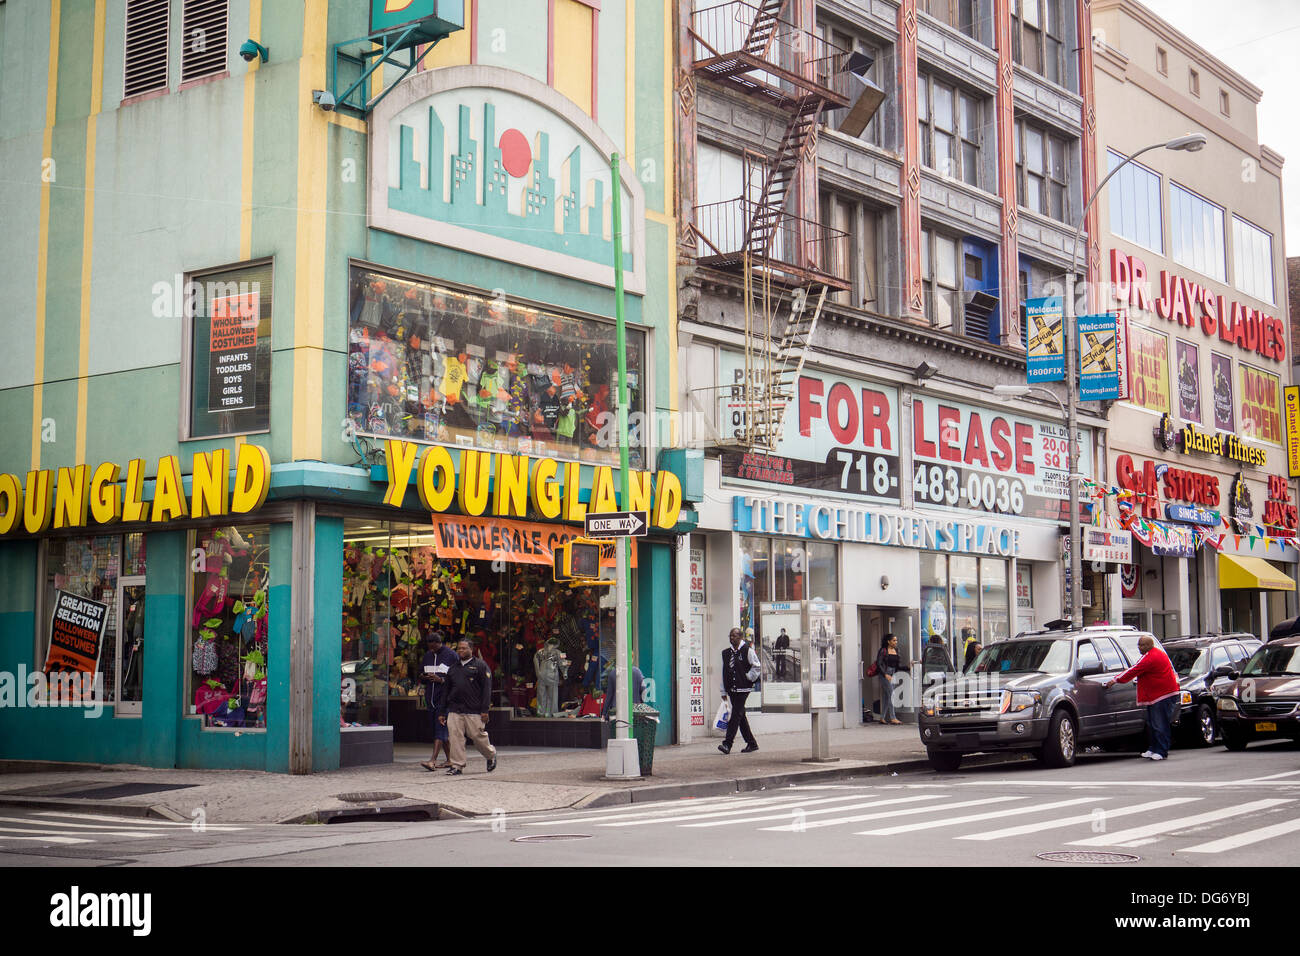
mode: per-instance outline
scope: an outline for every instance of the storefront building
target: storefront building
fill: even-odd
[[[671,29],[660,4],[439,2],[438,41],[409,76],[389,64],[362,90],[369,112],[318,109],[312,91],[345,91],[331,74],[334,46],[370,32],[366,5],[227,3],[200,56],[188,38],[190,5],[167,1],[170,33],[152,31],[147,2],[101,12],[65,5],[2,10],[7,66],[50,79],[50,98],[7,87],[5,114],[22,118],[0,144],[7,166],[47,170],[5,204],[18,212],[4,238],[13,315],[33,315],[36,333],[3,357],[0,416],[20,424],[0,451],[0,758],[307,771],[392,759],[394,743],[429,741],[431,721],[420,694],[421,636],[433,627],[476,641],[495,678],[491,733],[504,744],[600,746],[603,722],[579,716],[613,655],[612,598],[552,581],[553,549],[581,533],[585,512],[629,506],[650,513],[651,531],[635,548],[631,593],[634,657],[661,712],[660,743],[677,737],[676,613],[688,569],[677,544],[693,524],[699,469],[669,447],[675,402],[674,220],[664,198],[673,173],[663,64]],[[619,498],[612,190],[622,201],[631,437],[629,502]],[[100,713],[35,692],[45,667],[93,670],[103,687]],[[223,128],[231,148],[192,150],[173,131]],[[237,56],[244,35],[270,49],[266,61]],[[615,181],[609,154],[625,157]]]
[[[1068,524],[1068,438],[1058,403],[1038,395],[1001,402],[992,388],[1026,383],[1023,301],[1060,293],[1075,225],[1095,180],[1090,124],[1091,86],[1089,3],[1062,1],[850,4],[804,0],[777,5],[681,3],[678,97],[681,401],[689,445],[705,452],[705,498],[690,549],[698,559],[690,617],[707,702],[695,730],[707,732],[716,706],[721,651],[731,626],[753,627],[765,662],[758,725],[775,729],[807,725],[807,708],[828,709],[848,727],[878,712],[875,683],[864,676],[885,633],[897,634],[905,660],[922,660],[931,636],[943,641],[928,667],[961,667],[968,640],[989,641],[1063,616],[1061,531]],[[1081,411],[1081,466],[1087,475],[1104,456],[1105,418],[1094,404]],[[770,29],[775,38],[759,56],[744,41]]]
[[[1287,466],[1283,389],[1291,383],[1291,347],[1282,242],[1281,156],[1257,140],[1256,112],[1261,90],[1144,8],[1129,0],[1097,0],[1094,4],[1098,167],[1113,169],[1137,149],[1193,131],[1207,135],[1207,146],[1192,154],[1153,149],[1115,175],[1099,203],[1102,226],[1094,252],[1104,271],[1092,305],[1118,313],[1125,361],[1123,398],[1111,408],[1106,478],[1093,492],[1113,527],[1128,526],[1135,538],[1135,561],[1111,577],[1110,605],[1122,609],[1122,620],[1166,637],[1219,630],[1246,631],[1265,638],[1271,626],[1296,613],[1296,487]]]

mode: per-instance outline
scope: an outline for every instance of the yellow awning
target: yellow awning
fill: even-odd
[[[1251,589],[1296,590],[1296,582],[1270,563],[1262,559],[1248,556],[1235,556],[1219,553],[1219,589]]]

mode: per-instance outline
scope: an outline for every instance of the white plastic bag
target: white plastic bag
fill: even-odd
[[[715,727],[720,730],[725,730],[729,722],[730,714],[730,704],[728,700],[723,700],[719,705],[715,718]]]

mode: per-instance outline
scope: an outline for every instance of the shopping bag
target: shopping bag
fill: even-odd
[[[724,700],[719,705],[715,718],[715,727],[720,730],[725,730],[729,722],[730,714],[730,706],[729,701]]]

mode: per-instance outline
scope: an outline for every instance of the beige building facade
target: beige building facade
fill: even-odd
[[[1295,570],[1296,489],[1287,472],[1283,389],[1291,383],[1291,342],[1287,298],[1280,155],[1258,141],[1257,106],[1264,92],[1134,0],[1097,0],[1092,5],[1098,178],[1148,146],[1199,131],[1208,143],[1196,153],[1153,149],[1118,171],[1097,201],[1100,227],[1089,251],[1098,281],[1090,290],[1089,312],[1116,311],[1120,319],[1121,398],[1110,410],[1105,474],[1095,490],[1111,524],[1120,519],[1135,533],[1133,563],[1107,578],[1107,615],[1166,637],[1224,629],[1260,634],[1295,612]]]

